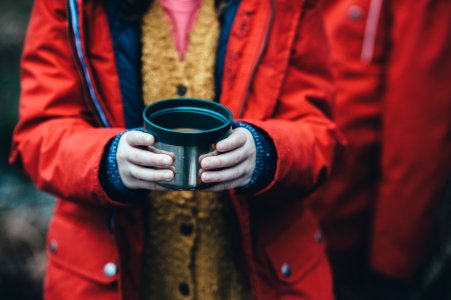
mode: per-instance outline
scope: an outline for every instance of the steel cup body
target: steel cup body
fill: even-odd
[[[168,182],[159,182],[160,185],[173,190],[192,190],[205,188],[210,185],[205,184],[200,181],[199,170],[200,170],[199,157],[214,151],[213,145],[228,136],[231,131],[232,116],[229,110],[222,105],[214,102],[200,99],[186,98],[176,98],[172,99],[162,100],[148,106],[144,111],[145,130],[155,136],[156,142],[153,147],[159,150],[174,153],[175,157],[174,165],[176,172],[174,179]]]
[[[159,185],[175,190],[192,190],[199,189],[209,186],[206,184],[201,182],[199,174],[200,169],[200,165],[198,161],[200,156],[211,152],[214,150],[212,145],[186,146],[179,146],[162,143],[157,143],[153,146],[158,149],[174,153],[176,157],[174,164],[176,171],[174,179],[169,182],[160,182]]]

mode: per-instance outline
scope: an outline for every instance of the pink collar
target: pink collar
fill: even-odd
[[[160,0],[161,5],[166,16],[170,22],[172,26],[172,34],[174,42],[175,42],[176,48],[180,55],[180,60],[183,61],[185,56],[186,50],[188,46],[189,40],[189,34],[194,24],[201,5],[201,0]]]

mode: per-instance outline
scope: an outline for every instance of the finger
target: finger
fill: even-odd
[[[167,191],[168,189],[162,186],[157,183],[145,181],[137,180],[132,183],[133,186],[130,188],[135,189],[156,190],[161,191]]]
[[[155,140],[153,136],[151,134],[140,131],[139,131],[133,130],[135,131],[130,131],[125,133],[124,135],[128,144],[133,147],[146,146],[150,146],[154,144]]]
[[[223,153],[219,155],[212,156],[208,156],[202,159],[200,162],[201,167],[205,170],[210,170],[224,168],[229,168],[237,165],[244,161],[248,157],[250,156],[250,153],[247,153],[246,150],[242,147],[232,151]]]
[[[230,151],[242,146],[246,143],[247,139],[247,137],[244,130],[246,130],[247,129],[238,128],[234,130],[233,130],[230,136],[220,141],[216,144],[216,149],[221,152],[225,152]]]
[[[248,168],[246,162],[232,168],[228,168],[216,171],[211,171],[201,170],[201,181],[207,183],[216,183],[229,181],[237,179],[245,176],[250,178],[252,174]]]
[[[213,151],[205,154],[204,154],[200,156],[199,157],[199,163],[205,158],[207,157],[219,155],[217,154],[221,153],[216,150]]]
[[[169,181],[173,179],[175,175],[174,171],[170,169],[160,169],[146,168],[135,165],[130,165],[129,170],[129,174],[132,179],[137,180],[151,182]]]
[[[173,158],[166,154],[156,154],[150,151],[144,150],[143,149],[130,147],[126,154],[130,162],[134,164],[147,167],[164,168],[169,168],[173,163]]]
[[[167,151],[160,149],[157,148],[153,146],[151,146],[147,147],[148,150],[154,153],[159,154],[164,154],[170,156],[174,161],[176,157],[174,153],[172,152]]]
[[[250,179],[247,180],[243,178],[240,178],[238,179],[226,182],[219,183],[214,185],[207,188],[202,189],[202,191],[206,191],[213,192],[223,191],[239,187],[246,185],[249,181]]]

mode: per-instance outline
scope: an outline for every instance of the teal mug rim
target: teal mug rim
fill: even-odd
[[[194,146],[215,143],[227,136],[230,131],[232,123],[232,114],[228,108],[221,104],[213,101],[197,98],[170,98],[157,101],[145,107],[143,112],[144,126],[144,130],[154,135],[157,142],[162,142],[167,144],[185,146]],[[166,114],[173,113],[182,113],[185,112],[199,115],[199,117],[206,116],[220,121],[223,124],[210,129],[205,129],[193,132],[184,132],[175,130],[161,126],[152,122],[152,118]]]

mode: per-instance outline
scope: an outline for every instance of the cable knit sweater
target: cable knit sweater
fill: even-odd
[[[246,280],[240,269],[239,260],[239,237],[233,229],[233,213],[225,193],[220,193],[193,191],[151,191],[145,212],[147,214],[143,286],[145,299],[171,300],[184,299],[251,299]],[[219,28],[213,0],[204,0],[190,33],[184,61],[180,60],[179,52],[176,48],[168,21],[174,18],[165,18],[162,8],[157,1],[143,18],[142,33],[142,68],[144,101],[146,105],[160,99],[181,96],[214,99],[214,67]],[[169,7],[165,6],[166,13]]]

